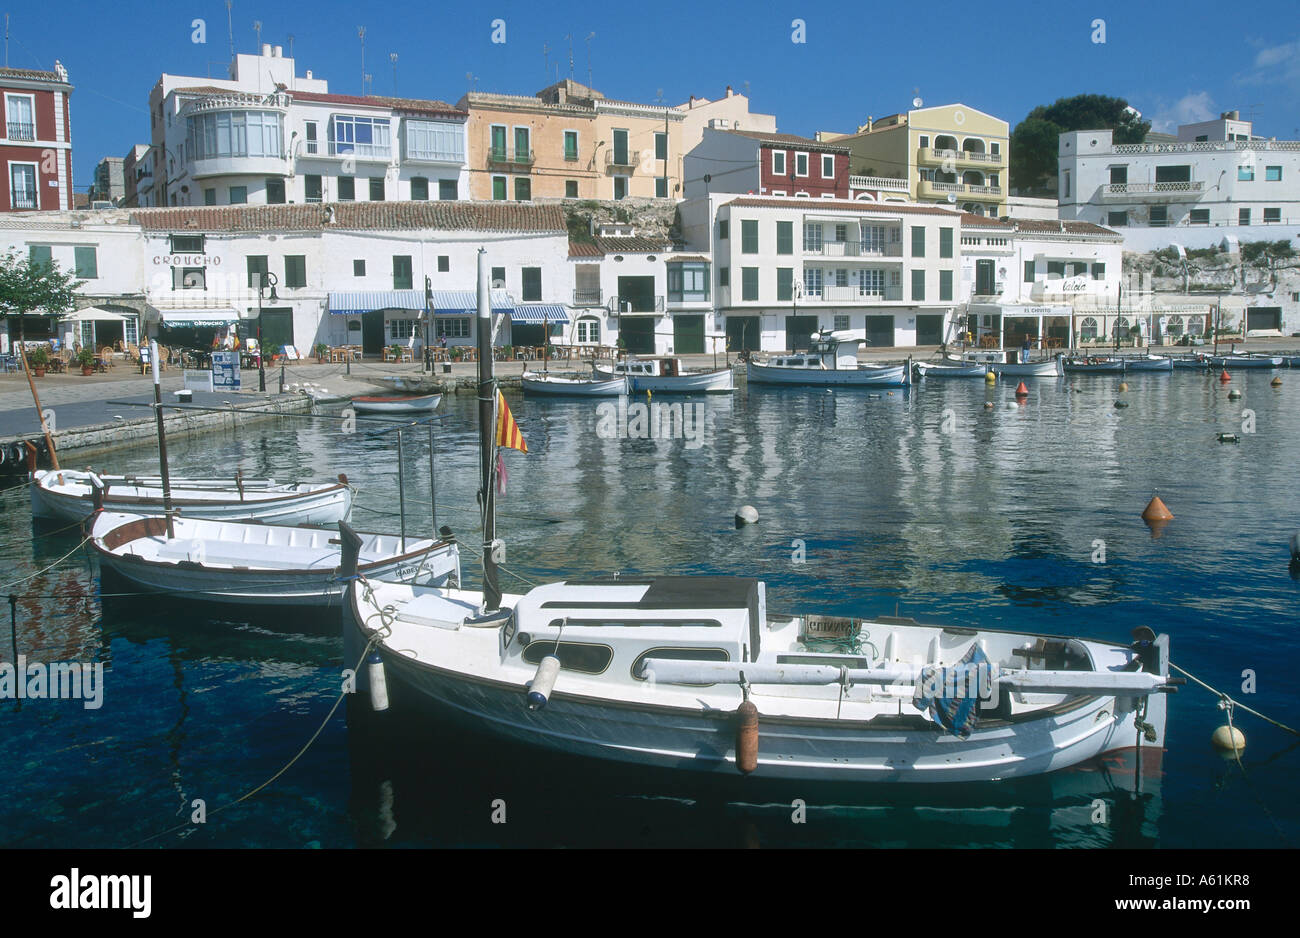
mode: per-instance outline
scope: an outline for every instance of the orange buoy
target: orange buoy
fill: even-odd
[[[1219,377],[1220,383],[1226,383],[1230,381],[1231,377],[1224,367]]]
[[[1022,380],[1018,385],[1015,391],[1015,397],[1027,397],[1029,393],[1028,389],[1025,383]]]
[[[736,766],[741,773],[748,774],[757,768],[759,716],[758,710],[752,702],[746,700],[737,708],[736,755]]]
[[[1146,507],[1142,514],[1143,520],[1149,523],[1159,523],[1171,521],[1174,517],[1163,501],[1157,495],[1153,495],[1152,499]]]

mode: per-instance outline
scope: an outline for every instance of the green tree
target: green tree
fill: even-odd
[[[37,262],[15,251],[0,257],[0,315],[7,321],[15,317],[18,323],[18,342],[23,342],[25,338],[24,314],[38,310],[53,316],[59,316],[73,309],[75,301],[74,290],[86,281],[75,280],[72,274],[59,269],[57,263]]]
[[[1060,133],[1088,129],[1112,130],[1114,142],[1121,144],[1141,143],[1150,129],[1150,122],[1142,120],[1124,99],[1092,94],[1085,94],[1059,99],[1052,104],[1035,107],[1016,127],[1011,135],[1009,173],[1011,186],[1021,191],[1047,193],[1049,180],[1056,178],[1058,170],[1058,137]]]

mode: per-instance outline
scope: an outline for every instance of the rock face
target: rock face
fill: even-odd
[[[675,202],[667,199],[627,198],[622,200],[593,200],[565,201],[563,205],[568,221],[570,240],[579,243],[591,243],[593,229],[603,224],[633,225],[637,236],[657,240],[681,240]]]

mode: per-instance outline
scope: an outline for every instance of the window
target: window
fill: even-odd
[[[1255,169],[1253,164],[1243,164],[1238,166],[1237,177],[1237,181],[1254,181],[1255,177]]]
[[[577,326],[577,341],[580,343],[598,344],[600,341],[600,324],[598,320],[593,318],[578,319]]]
[[[758,253],[758,224],[757,220],[741,220],[741,236],[742,244],[741,251],[745,254],[754,254]]]
[[[505,125],[490,125],[490,150],[489,159],[502,162],[507,161],[506,129]]]
[[[504,289],[506,281],[506,267],[492,267],[490,273],[490,282],[492,287],[498,289]]]
[[[1109,211],[1107,215],[1107,224],[1111,227],[1123,227],[1127,225],[1127,212],[1123,210]]]
[[[1263,213],[1263,221],[1265,224],[1280,223],[1281,219],[1280,211],[1280,207],[1274,207],[1272,208],[1264,208]]]
[[[718,240],[727,240],[729,236],[729,224],[728,220],[723,219],[718,221]]]
[[[809,165],[808,167],[809,154],[805,153],[795,153],[795,176],[809,176]]]
[[[876,254],[883,253],[885,249],[885,230],[884,226],[869,225],[861,222],[859,230],[860,245],[862,254]]]
[[[628,140],[628,130],[624,129],[614,129],[612,132],[612,159],[614,164],[622,166],[629,165]]]
[[[1247,226],[1251,224],[1251,208],[1239,208],[1238,213],[1238,225]]]
[[[348,176],[340,176],[338,179],[338,201],[351,201],[355,200],[355,178]]]
[[[458,182],[456,179],[440,179],[438,184],[439,188],[439,200],[448,201],[453,201],[459,199]]]
[[[205,277],[206,273],[204,268],[192,268],[172,267],[173,288],[185,290],[189,289],[200,290],[206,289]]]
[[[24,95],[6,94],[5,106],[7,121],[7,138],[12,141],[35,141],[34,105],[34,96]]]
[[[75,277],[83,279],[94,279],[98,278],[97,267],[97,250],[95,246],[78,246],[74,247]]]
[[[191,160],[207,160],[221,158],[265,157],[282,158],[282,114],[271,111],[216,111],[188,117],[184,145]]]
[[[463,125],[455,122],[415,120],[407,118],[405,122],[406,138],[406,157],[413,160],[462,163],[464,156],[464,138]]]
[[[1169,182],[1191,182],[1191,165],[1166,165],[1156,167],[1155,178],[1156,183]]]
[[[1032,260],[1026,260],[1023,264],[1023,282],[1028,283],[1034,282],[1035,278],[1035,262]]]
[[[371,177],[369,180],[369,197],[370,201],[385,201],[385,181],[383,177]]]
[[[332,155],[352,153],[359,157],[374,158],[388,158],[390,154],[390,122],[388,118],[335,115],[333,119],[333,128],[334,138],[331,145]]]
[[[15,209],[38,209],[37,198],[37,180],[36,163],[10,163],[10,188],[11,206]]]
[[[413,200],[423,201],[429,199],[429,182],[426,177],[411,177],[410,183],[411,191],[410,199]]]
[[[1190,224],[1197,225],[1209,225],[1210,213],[1208,209],[1192,209],[1190,212]]]
[[[204,202],[205,206],[215,206],[217,203],[216,188],[206,188],[203,190],[204,196]]]
[[[231,186],[229,189],[229,200],[230,204],[246,204],[248,201],[247,190],[247,186]]]
[[[437,272],[449,272],[449,256],[443,255],[439,255],[437,258]]]
[[[996,142],[992,142],[990,145],[990,151],[991,155],[996,156],[1000,156],[1000,143]]]
[[[1150,225],[1153,227],[1163,227],[1167,225],[1167,206],[1152,206],[1150,210]]]
[[[628,182],[627,177],[617,176],[613,180],[613,196],[614,200],[622,200],[627,196]]]
[[[492,176],[492,200],[503,201],[507,199],[507,180],[505,176]]]
[[[708,264],[701,262],[681,262],[667,265],[667,287],[669,300],[679,302],[705,302],[709,300],[709,279]]]
[[[953,298],[953,272],[950,270],[941,270],[939,273],[939,301],[951,301]]]
[[[557,642],[551,638],[532,642],[523,652],[523,660],[531,664],[538,664],[545,656],[556,656],[562,669],[595,674],[603,673],[608,667],[613,657],[613,651],[608,646],[570,642]]]
[[[930,139],[928,135],[919,135],[918,141],[921,148],[930,148]]]
[[[1128,180],[1127,175],[1127,165],[1122,166],[1114,166],[1110,167],[1110,184],[1117,185],[1127,184]]]
[[[939,228],[939,258],[953,258],[953,228]]]
[[[923,301],[925,298],[925,270],[913,270],[911,277],[912,281],[911,286],[911,299],[914,301]]]
[[[655,177],[655,198],[668,198],[668,191],[667,178],[662,177]]]
[[[1099,328],[1097,319],[1089,316],[1084,318],[1080,323],[1080,339],[1085,341],[1090,340],[1095,340],[1099,334]]]
[[[786,151],[772,150],[772,174],[778,176],[784,176],[787,172],[787,155]]]
[[[754,267],[744,267],[742,270],[742,301],[758,301],[758,268]]]
[[[1065,261],[1048,261],[1047,266],[1047,275],[1048,279],[1060,279],[1065,277]]]
[[[286,200],[285,185],[283,179],[267,179],[265,182],[265,188],[267,204],[285,204]]]
[[[840,287],[848,287],[848,271],[844,268],[839,268],[834,271],[835,286]]]
[[[259,256],[251,255],[246,257],[247,283],[249,288],[255,290],[264,284],[266,276],[269,270],[268,261],[268,256],[263,255]]]
[[[366,274],[366,261],[363,259],[354,259],[353,264],[353,273],[354,277],[364,277]]]
[[[1065,170],[1062,174],[1062,196],[1065,198],[1069,198],[1071,193],[1071,179],[1069,170]]]
[[[793,254],[793,222],[789,221],[778,221],[776,224],[776,253],[779,254],[789,255]]]
[[[805,223],[804,228],[804,243],[803,248],[805,253],[820,253],[823,245],[823,231],[822,226],[818,223]]]
[[[656,132],[654,136],[654,146],[655,152],[654,159],[663,161],[668,159],[668,139],[666,133],[662,132]]]
[[[305,122],[305,151],[308,155],[319,153],[318,130],[317,123],[313,121]]]
[[[791,301],[793,298],[793,268],[777,268],[776,272],[776,276],[777,293],[776,297],[777,301]]]
[[[530,177],[523,176],[514,178],[514,195],[515,201],[531,201],[531,181]]]
[[[514,162],[532,162],[531,141],[530,127],[514,127]]]
[[[863,269],[858,272],[858,295],[884,296],[884,271],[879,269]],[[897,271],[893,272],[897,276]]]
[[[819,268],[804,268],[804,295],[811,297],[821,297],[823,284],[823,271]]]
[[[578,150],[578,131],[564,131],[563,140],[564,158],[566,161],[575,162],[579,159]]]
[[[847,315],[835,315],[833,318],[833,329],[837,331],[842,331],[850,329],[850,317]]]
[[[833,179],[835,175],[835,157],[831,154],[823,154],[821,160],[821,174],[823,179]]]
[[[393,280],[393,290],[412,289],[413,280],[412,273],[412,256],[393,256],[392,260]]]
[[[1095,263],[1091,265],[1091,275],[1093,280],[1105,280],[1105,275],[1106,267],[1104,263]]]
[[[1265,181],[1275,182],[1282,181],[1282,166],[1278,165],[1274,166],[1266,166]]]
[[[921,226],[915,226],[911,228],[911,257],[921,258],[925,257],[925,229]]]
[[[412,319],[394,319],[388,321],[388,330],[390,340],[396,341],[408,339],[417,334],[416,331],[418,320]]]
[[[721,287],[729,287],[729,267],[719,267],[718,271],[719,285]]]
[[[470,317],[449,317],[445,318],[439,317],[436,324],[437,337],[458,338],[468,338],[470,334]]]
[[[565,185],[565,198],[578,198],[578,180],[566,180]]]
[[[538,267],[523,267],[522,272],[522,300],[527,301],[540,301],[542,297],[542,269]]]
[[[201,254],[205,252],[205,239],[203,235],[170,235],[169,240],[171,253],[194,253]]]
[[[306,276],[305,255],[286,255],[285,260],[285,288],[301,288],[306,287]]]

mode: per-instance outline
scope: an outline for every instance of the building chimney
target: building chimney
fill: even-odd
[[[270,57],[272,53],[272,48],[271,44],[267,43],[263,43],[261,47],[261,55],[264,57]]]
[[[308,80],[312,80],[312,70],[308,69],[305,74],[305,78]]]
[[[729,98],[733,96],[734,94],[732,86],[728,85],[726,87],[726,97]]]
[[[273,57],[279,58],[283,57],[283,47],[279,45],[275,45],[273,48]]]

